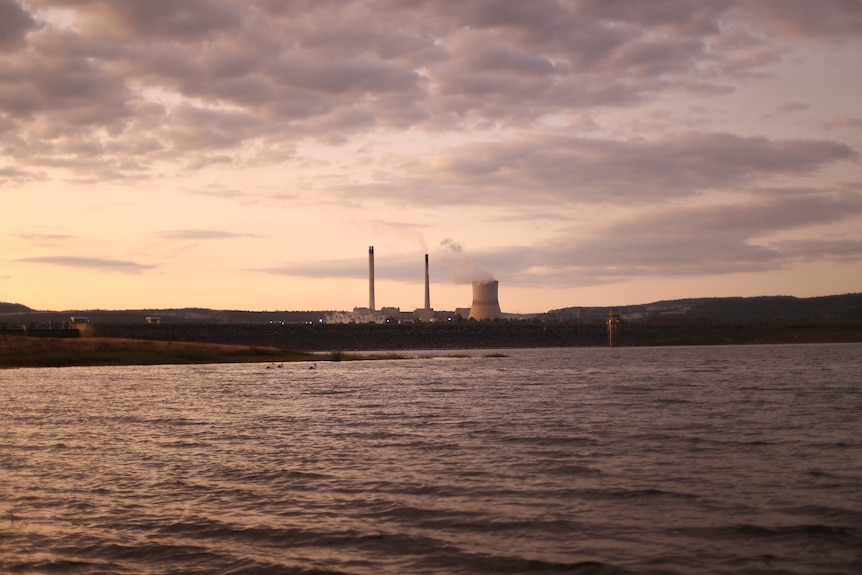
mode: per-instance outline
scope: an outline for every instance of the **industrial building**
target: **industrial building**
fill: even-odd
[[[498,299],[498,281],[493,280],[489,281],[472,281],[473,299],[469,315],[469,319],[481,320],[488,319],[496,319],[502,316],[501,310]]]
[[[498,299],[498,280],[472,282],[472,304],[470,308],[459,308],[453,313],[434,310],[431,306],[429,256],[425,253],[424,282],[424,307],[415,310],[411,313],[402,311],[397,307],[382,307],[376,310],[375,293],[375,274],[374,247],[369,245],[368,256],[369,298],[368,307],[355,307],[352,312],[334,312],[326,315],[325,319],[326,323],[383,323],[409,321],[421,321],[426,322],[451,320],[458,315],[465,319],[483,320],[501,318],[502,314]]]

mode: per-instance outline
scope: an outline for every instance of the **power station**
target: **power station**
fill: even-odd
[[[335,312],[326,315],[327,323],[384,323],[392,321],[417,321],[430,322],[440,320],[452,319],[452,314],[447,312],[437,312],[431,307],[429,257],[427,252],[424,256],[424,307],[415,310],[411,313],[407,312],[402,313],[398,307],[381,307],[378,311],[375,300],[375,261],[374,246],[368,246],[368,278],[369,282],[368,307],[355,307],[352,312]],[[468,308],[457,308],[454,315],[459,315],[464,319],[485,320],[496,319],[503,316],[498,299],[499,282],[495,280],[477,280],[472,282],[472,305]]]
[[[369,311],[373,314],[375,310],[374,263],[374,250],[373,246],[369,246],[368,256],[369,260]]]
[[[472,287],[473,299],[469,314],[469,319],[481,320],[486,319],[495,319],[501,317],[502,314],[498,299],[498,280],[492,280],[490,281],[472,281]]]
[[[430,283],[429,262],[429,258],[428,254],[425,254],[425,301],[424,308],[418,309],[413,312],[413,318],[420,321],[430,322],[435,320],[435,311],[431,308],[430,297]]]

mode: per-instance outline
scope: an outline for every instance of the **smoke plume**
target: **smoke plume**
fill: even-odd
[[[457,284],[468,284],[475,281],[484,282],[494,281],[493,275],[474,261],[465,253],[462,245],[450,238],[445,238],[440,245],[442,253],[441,259],[444,264],[451,268],[454,282]]]

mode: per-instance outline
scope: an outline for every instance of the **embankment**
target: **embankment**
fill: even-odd
[[[118,338],[58,338],[3,335],[0,339],[0,368],[81,366],[94,365],[138,365],[204,363],[309,360],[317,358],[311,354],[287,353],[277,348],[240,345],[231,345],[185,342],[146,341]]]
[[[284,350],[320,351],[339,350],[367,351],[372,350],[457,349],[598,346],[607,346],[607,330],[604,322],[462,321],[449,323],[358,324],[219,324],[105,325],[97,326],[96,333],[103,336],[168,341],[187,341],[274,347]],[[622,323],[622,346],[677,345],[702,345],[776,343],[862,342],[862,322],[783,320],[752,322],[722,322],[707,320],[662,319]]]

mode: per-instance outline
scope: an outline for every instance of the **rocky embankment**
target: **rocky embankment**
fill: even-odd
[[[284,350],[322,351],[341,350],[396,350],[605,346],[608,342],[606,325],[602,322],[586,322],[491,321],[487,322],[462,321],[457,323],[361,324],[187,324],[135,325],[109,324],[94,326],[97,336],[169,341],[201,342],[275,347]],[[623,322],[621,340],[622,346],[784,343],[862,342],[862,322],[821,321],[720,322],[705,320],[664,320]]]

